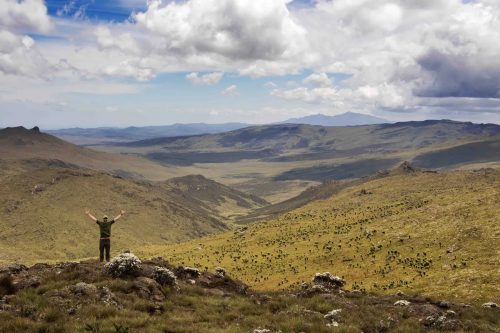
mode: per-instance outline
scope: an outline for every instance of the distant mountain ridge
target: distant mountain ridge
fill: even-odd
[[[441,149],[477,141],[488,141],[497,140],[500,133],[500,125],[467,123],[445,120],[428,120],[430,121],[375,124],[376,125],[335,127],[301,124],[282,124],[254,126],[223,133],[191,136],[157,138],[133,142],[116,144],[122,152],[143,154],[149,158],[158,162],[171,165],[185,166],[197,163],[211,163],[236,162],[245,159],[278,162],[322,161],[340,158],[356,158],[351,164],[342,163],[344,169],[352,169],[354,163],[361,163],[358,167],[365,167],[363,162],[368,162],[375,170],[389,168],[400,160],[399,154],[407,155],[432,146]],[[320,168],[330,169],[328,165],[313,165],[304,170],[309,176],[313,170],[317,175],[314,180],[321,178],[324,173]],[[498,148],[491,144],[486,152],[474,159],[483,161],[498,160],[490,152]],[[303,179],[296,171],[302,174],[302,170],[295,170],[293,174],[281,178]],[[432,163],[425,167],[435,167]],[[377,162],[384,164],[377,166]],[[448,165],[444,163],[440,167]]]
[[[196,123],[189,123],[185,124],[176,124],[161,126],[151,126],[137,127],[133,126],[125,128],[110,127],[88,128],[72,128],[53,130],[47,130],[46,132],[73,143],[83,145],[89,145],[106,142],[119,142],[134,141],[150,139],[157,137],[170,137],[192,135],[207,134],[224,132],[238,129],[250,126],[249,124],[239,123],[226,123],[218,124]]]
[[[322,114],[318,114],[297,118],[292,118],[280,123],[287,124],[306,124],[310,125],[331,126],[349,126],[370,125],[374,124],[391,123],[388,120],[381,118],[369,115],[359,113],[351,112],[347,112],[338,115],[330,116]]]
[[[115,175],[161,181],[190,174],[198,174],[274,203],[285,200],[299,193],[300,188],[324,181],[348,179],[354,179],[373,174],[382,169],[391,168],[405,160],[424,168],[474,168],[500,165],[500,126],[493,124],[478,124],[445,120],[428,120],[358,126],[324,126],[300,124],[280,124],[253,126],[222,133],[158,138],[132,142],[123,142],[91,147],[100,151],[77,146],[38,131],[21,128],[0,130],[0,159],[46,159],[63,161],[68,164],[109,172]],[[240,208],[231,200],[229,205],[241,212]]]
[[[254,125],[246,123],[233,122],[233,123],[210,124],[206,123],[178,123],[170,125],[156,126],[147,126],[139,127],[133,126],[124,128],[112,127],[84,128],[70,128],[54,130],[47,130],[46,132],[70,142],[81,145],[90,145],[102,143],[119,142],[125,142],[145,140],[161,137],[174,137],[221,133],[249,127]],[[285,120],[275,124],[299,124],[329,126],[351,126],[390,123],[388,120],[369,115],[352,112],[347,112],[342,114],[331,116],[319,114]]]

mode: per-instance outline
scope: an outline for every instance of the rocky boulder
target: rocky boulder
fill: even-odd
[[[78,295],[88,295],[86,296],[92,295],[96,295],[98,291],[97,287],[95,285],[86,283],[84,282],[80,282],[75,285],[69,287],[70,290],[73,294]]]
[[[200,271],[196,268],[190,267],[184,267],[182,266],[177,269],[177,275],[185,279],[197,279],[201,275]]]
[[[222,277],[218,274],[213,274],[208,272],[204,272],[197,278],[196,282],[200,287],[204,288],[213,292],[225,294],[235,293],[240,294],[246,294],[248,291],[248,286],[242,282],[237,280],[233,279],[226,275]]]
[[[21,264],[16,263],[14,264],[13,264],[5,266],[0,266],[0,273],[18,274],[22,272],[27,270],[27,268],[26,266]]]
[[[17,275],[13,280],[13,284],[16,290],[18,290],[30,288],[36,288],[41,285],[40,284],[40,278],[37,276]]]
[[[453,319],[449,319],[444,315],[434,315],[432,316],[427,316],[423,321],[422,319],[422,324],[427,327],[446,331],[454,331],[458,330],[462,328],[462,324],[459,320]]]
[[[449,302],[448,302],[444,300],[440,301],[437,304],[438,307],[444,309],[449,309],[450,307],[450,306]]]
[[[117,306],[119,305],[115,296],[110,290],[108,287],[99,287],[98,290],[98,295],[100,302],[104,303],[106,305],[111,306],[109,305]]]
[[[165,296],[161,289],[160,284],[154,280],[146,277],[139,277],[134,280],[133,285],[133,290],[136,292],[138,296],[155,302],[161,302],[165,300]]]
[[[217,267],[215,270],[215,274],[217,277],[224,278],[226,274],[226,273],[225,269],[221,267]]]
[[[254,333],[270,333],[272,332],[268,329],[262,328],[256,328],[258,329],[254,329],[253,332]]]
[[[323,273],[316,273],[313,278],[312,280],[313,284],[317,285],[321,285],[328,288],[340,288],[344,286],[345,284],[345,280],[340,277],[332,275],[330,272],[325,272]]]
[[[342,311],[342,309],[334,309],[326,314],[325,316],[324,314],[324,318],[328,320],[330,322],[326,325],[329,327],[338,327],[339,325],[339,323],[337,322],[339,315]]]
[[[482,304],[482,307],[487,308],[496,308],[499,306],[496,303],[492,302],[489,302]]]

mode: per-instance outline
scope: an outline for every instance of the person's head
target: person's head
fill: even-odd
[[[103,221],[106,222],[108,221],[108,216],[106,215],[103,216]]]

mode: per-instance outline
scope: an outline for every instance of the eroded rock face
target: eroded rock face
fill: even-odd
[[[137,275],[140,271],[141,267],[141,261],[138,257],[131,253],[123,253],[113,258],[110,262],[106,264],[104,268],[105,272],[116,278],[128,276],[133,276]]]
[[[139,277],[134,280],[133,288],[136,292],[138,296],[155,302],[161,302],[165,300],[165,296],[161,289],[160,284],[154,280],[150,278],[144,277]]]

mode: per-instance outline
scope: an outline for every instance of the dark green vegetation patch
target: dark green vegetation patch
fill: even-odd
[[[338,180],[353,178],[358,178],[373,174],[380,170],[389,168],[395,165],[400,160],[396,159],[367,159],[354,162],[337,165],[323,165],[306,168],[298,168],[283,173],[274,178],[277,180],[291,180],[295,179],[319,181]]]

